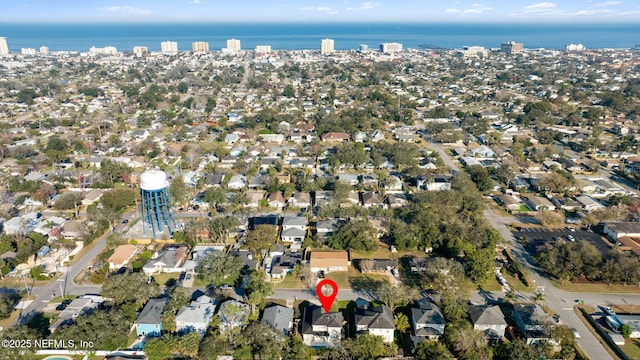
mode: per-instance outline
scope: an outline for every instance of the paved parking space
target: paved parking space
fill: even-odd
[[[571,231],[566,228],[551,229],[543,228],[521,228],[521,230],[513,232],[514,237],[519,238],[525,237],[538,243],[551,242],[558,238],[562,238],[568,241],[568,237],[569,235],[578,240],[586,240],[593,244],[605,256],[613,246],[608,240],[599,234],[581,229],[575,229],[575,231]]]

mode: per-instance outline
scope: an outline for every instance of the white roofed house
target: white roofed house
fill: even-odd
[[[598,201],[589,196],[585,195],[580,196],[576,197],[576,199],[580,204],[582,209],[588,212],[605,208],[605,206],[603,205]]]
[[[190,306],[183,306],[176,315],[176,333],[183,334],[195,331],[199,333],[201,337],[205,334],[214,315],[215,309],[215,305],[211,302],[211,298],[205,295],[201,295],[197,300],[191,302]]]
[[[288,215],[283,217],[281,237],[282,241],[286,243],[292,243],[297,242],[302,243],[306,237],[307,223],[307,218],[303,216]]]

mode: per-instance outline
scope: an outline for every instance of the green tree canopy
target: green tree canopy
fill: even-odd
[[[202,279],[206,282],[218,286],[225,284],[233,286],[239,277],[244,265],[243,261],[238,257],[218,251],[214,251],[200,258],[197,265],[196,270],[198,273],[198,277]]]
[[[328,241],[328,245],[332,248],[342,250],[346,250],[350,249],[371,251],[377,248],[376,231],[367,220],[355,220],[353,221],[344,223],[339,226],[334,235],[331,236]]]
[[[113,300],[113,303],[117,305],[129,302],[134,302],[139,308],[151,298],[159,296],[162,292],[158,284],[155,281],[149,282],[146,274],[139,272],[134,273],[127,273],[119,275],[114,275],[107,278],[102,288],[102,295]]]

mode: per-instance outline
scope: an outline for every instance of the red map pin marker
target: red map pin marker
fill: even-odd
[[[330,312],[331,307],[338,293],[338,286],[333,280],[325,279],[318,283],[316,290],[317,295],[326,313]],[[322,289],[324,285],[329,285],[332,289],[331,294],[327,295],[323,293]]]

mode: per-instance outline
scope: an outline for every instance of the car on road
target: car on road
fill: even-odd
[[[190,281],[192,277],[192,274],[187,274],[185,278],[186,281]]]
[[[571,330],[573,334],[576,339],[580,339],[581,337],[577,329],[575,328],[571,328]]]
[[[391,274],[395,277],[397,277],[395,278],[399,277],[399,271],[396,269],[391,269]]]
[[[574,242],[572,241],[576,241],[575,237],[573,235],[569,234],[566,236],[567,240]]]
[[[325,272],[321,270],[319,272],[318,270],[317,277],[320,279],[324,279],[325,275]]]
[[[126,224],[130,221],[128,219],[124,219],[123,221],[122,219],[122,224]]]

